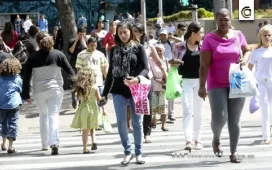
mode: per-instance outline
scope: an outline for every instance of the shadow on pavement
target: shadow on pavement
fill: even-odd
[[[171,169],[178,168],[176,169],[187,168],[194,168],[199,167],[197,168],[201,169],[201,167],[214,167],[214,166],[219,164],[228,163],[229,161],[224,162],[214,161],[200,161],[202,162],[183,163],[177,164],[161,165],[149,167],[147,168],[151,170],[154,169],[160,169],[164,170],[167,169]],[[138,167],[136,168],[132,168],[129,170],[146,170],[146,167]]]
[[[148,166],[148,161],[147,163],[142,165],[138,165],[135,163],[131,163],[127,166],[123,166],[118,162],[115,164],[110,165],[106,166],[91,166],[79,167],[75,167],[65,168],[65,170],[107,170],[121,170],[119,169],[126,170],[143,170],[150,169],[148,170],[157,169],[165,170],[168,169],[175,169],[190,168],[194,168],[199,167],[200,170],[202,166],[203,167],[211,167],[211,168],[219,164],[222,164],[230,162],[228,161],[224,162],[214,161],[200,161],[202,162],[194,163],[196,162],[188,163],[170,164],[169,162],[169,165],[160,165],[154,166],[152,165]],[[57,170],[61,170],[59,169],[54,169]]]
[[[33,113],[29,112],[27,113],[25,113],[25,118],[29,119],[39,117],[39,113],[34,112],[36,113],[31,112]],[[75,111],[71,112],[71,110],[69,109],[65,109],[67,110],[62,110],[60,113],[60,115],[67,115],[65,116],[70,115],[74,115],[75,113]],[[27,112],[25,109],[24,112]]]

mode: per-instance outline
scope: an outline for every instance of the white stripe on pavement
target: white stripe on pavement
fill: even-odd
[[[15,164],[4,165],[0,165],[0,169],[3,170],[15,170],[13,169],[19,170],[46,169],[67,168],[72,168],[78,167],[76,168],[85,167],[103,166],[116,165],[120,165],[122,158],[113,158],[115,159],[99,160],[82,161],[62,162],[54,162],[33,164],[21,164],[13,165]],[[189,163],[190,158],[181,160],[183,159],[174,158],[170,156],[153,156],[151,157],[146,157],[145,159],[147,163],[154,163],[158,164],[161,163],[165,163],[167,162],[172,164],[175,162],[179,162],[180,165],[183,162],[187,164]],[[253,170],[261,168],[272,168],[272,165],[268,163],[269,164],[263,164],[261,165],[253,161],[249,162],[245,162],[239,165],[239,167],[243,166],[249,168],[249,167]],[[237,168],[237,164],[227,164],[227,168],[230,169]],[[222,167],[226,168],[226,164],[221,163],[223,164],[217,164],[218,168],[214,168],[217,169],[220,167]],[[226,159],[222,159],[218,158],[215,160],[219,161],[223,161]],[[131,163],[135,162],[135,157],[131,162]],[[149,167],[152,169],[152,166]],[[208,168],[211,169],[211,167]],[[211,158],[206,158],[209,159]],[[201,167],[197,168],[198,169]]]

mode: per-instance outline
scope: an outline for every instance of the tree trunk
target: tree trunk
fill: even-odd
[[[73,8],[72,4],[72,0],[55,0],[56,7],[58,10],[58,14],[62,31],[63,37],[63,47],[64,53],[67,57],[68,61],[70,61],[70,57],[68,54],[68,47],[70,39],[74,38],[76,36],[76,32],[77,30],[76,25]],[[67,74],[63,72],[64,82],[64,89],[68,89],[69,87],[68,75]]]

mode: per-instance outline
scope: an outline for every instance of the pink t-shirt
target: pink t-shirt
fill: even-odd
[[[210,90],[216,88],[225,88],[229,87],[229,70],[231,63],[237,63],[237,62],[239,58],[240,54],[237,42],[236,37],[235,37],[228,39],[224,39],[218,36],[214,33],[210,33],[205,36],[203,43],[201,47],[201,52],[210,51],[211,51],[212,56],[211,57],[211,63],[209,69],[207,80],[207,90]],[[245,47],[247,44],[246,40],[243,34],[239,31],[236,32],[238,32],[238,36],[240,39],[241,48],[243,46]]]

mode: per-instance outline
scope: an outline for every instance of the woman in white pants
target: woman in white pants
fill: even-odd
[[[262,129],[263,143],[265,144],[269,144],[271,143],[270,138],[270,122],[272,111],[272,48],[270,42],[271,44],[272,36],[272,30],[270,26],[265,26],[260,29],[260,30],[258,34],[258,41],[259,41],[256,49],[251,53],[249,65],[248,66],[251,71],[255,65],[256,66],[255,73],[255,77],[257,81],[258,85],[258,89],[260,94],[259,99],[260,106],[262,118]]]
[[[30,96],[30,80],[33,75],[33,93],[34,99],[38,109],[40,120],[40,130],[42,146],[42,150],[48,150],[48,146],[50,146],[52,150],[51,155],[58,155],[59,139],[59,114],[63,98],[63,79],[61,71],[62,67],[70,76],[74,75],[74,71],[67,60],[65,55],[61,52],[52,48],[54,44],[52,37],[48,33],[44,32],[39,32],[36,36],[36,40],[38,44],[40,50],[32,54],[28,59],[26,64],[25,69],[23,84],[23,91],[22,95],[23,99],[30,103],[31,103]]]
[[[198,96],[199,80],[200,53],[200,42],[203,36],[203,27],[198,24],[193,22],[189,25],[186,33],[184,37],[185,42],[178,43],[175,47],[174,52],[175,58],[182,60],[183,63],[178,67],[179,74],[183,76],[182,84],[184,92],[181,99],[183,107],[183,124],[185,139],[186,144],[185,149],[191,151],[193,141],[195,144],[195,149],[200,149],[204,148],[200,142],[200,132],[202,124],[202,114],[203,100]]]

